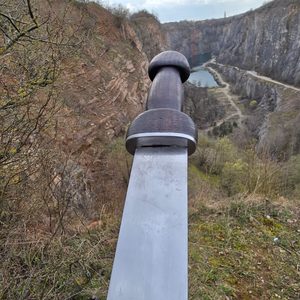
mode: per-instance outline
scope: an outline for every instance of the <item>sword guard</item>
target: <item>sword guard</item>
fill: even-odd
[[[127,133],[126,144],[126,150],[134,156],[135,149],[140,147],[175,146],[188,148],[188,153],[189,155],[195,152],[196,146],[197,129],[192,119],[182,112],[172,109],[165,109],[154,109],[146,111],[138,116],[132,123]]]

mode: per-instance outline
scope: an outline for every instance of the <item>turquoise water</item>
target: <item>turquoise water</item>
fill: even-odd
[[[199,87],[217,87],[218,85],[211,73],[210,74],[207,70],[200,66],[200,67],[193,68],[192,72],[188,80],[191,83]]]

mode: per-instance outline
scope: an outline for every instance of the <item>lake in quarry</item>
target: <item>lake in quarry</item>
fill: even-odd
[[[190,76],[188,80],[191,83],[197,86],[198,87],[209,87],[209,88],[218,86],[218,84],[215,80],[211,73],[205,69],[201,66],[197,67],[194,67],[191,72]]]

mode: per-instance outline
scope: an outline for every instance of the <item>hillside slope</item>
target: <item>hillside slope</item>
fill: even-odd
[[[80,30],[87,34],[76,56],[66,57],[62,63],[62,70],[59,80],[56,84],[63,102],[63,106],[59,113],[58,120],[59,135],[57,141],[60,148],[71,155],[74,159],[83,169],[93,202],[101,205],[114,202],[113,206],[122,205],[123,195],[126,185],[122,174],[118,174],[117,166],[112,166],[110,145],[117,137],[123,137],[126,131],[127,126],[134,117],[143,110],[145,98],[150,82],[147,73],[148,60],[132,27],[126,18],[121,19],[95,3],[89,3],[80,6],[76,11],[74,8],[71,22],[75,25],[77,20],[82,19],[82,26]],[[114,185],[119,185],[120,189],[111,189]]]

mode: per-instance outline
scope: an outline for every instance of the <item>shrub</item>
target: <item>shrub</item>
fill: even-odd
[[[284,186],[286,194],[291,195],[298,196],[299,198],[300,194],[300,155],[294,155],[296,156],[292,156],[290,160],[286,163],[286,167],[283,170],[281,178],[281,184]]]
[[[233,161],[236,155],[236,150],[234,146],[228,138],[223,138],[216,140],[211,140],[207,138],[202,137],[199,141],[198,154],[197,162],[200,168],[204,171],[208,173],[215,174],[220,174],[226,162],[230,162]]]
[[[257,102],[256,100],[251,100],[249,104],[249,106],[251,109],[255,109],[256,108],[258,103]]]
[[[245,176],[247,172],[248,166],[242,159],[237,159],[236,161],[232,162],[226,162],[223,168],[221,178],[221,186],[227,191],[228,195],[232,195],[243,192],[246,192],[247,187],[245,183]]]
[[[223,137],[228,135],[232,133],[233,131],[233,127],[237,127],[230,123],[232,122],[223,122],[221,125],[213,128],[213,135],[219,137]],[[236,122],[235,124],[237,125]]]
[[[284,185],[292,186],[293,191],[300,180],[300,157],[299,160],[299,172],[294,169],[294,174],[289,181],[288,184],[283,181],[285,169],[282,165],[266,156],[258,156],[254,146],[247,149],[237,149],[227,137],[216,140],[202,137],[199,141],[199,145],[197,153],[194,159],[196,165],[204,172],[211,175],[218,175],[220,178],[220,185],[230,196],[239,193],[259,193],[270,197],[276,195],[284,193]]]

